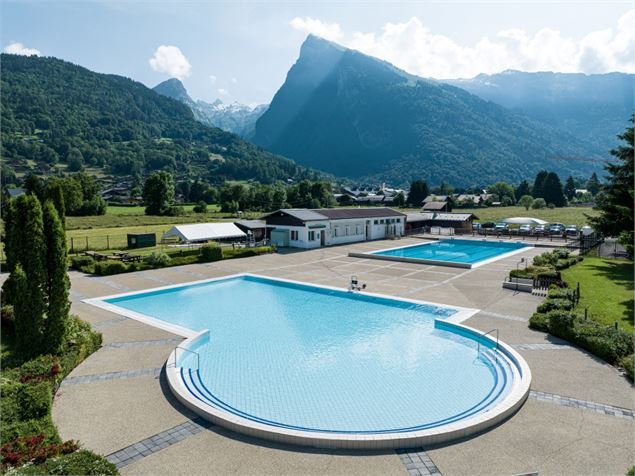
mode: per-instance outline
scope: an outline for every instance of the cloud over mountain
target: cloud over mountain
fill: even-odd
[[[150,65],[154,71],[165,73],[175,78],[182,79],[190,75],[191,71],[191,65],[188,60],[178,47],[170,45],[160,45],[155,51],[153,57],[149,59]]]

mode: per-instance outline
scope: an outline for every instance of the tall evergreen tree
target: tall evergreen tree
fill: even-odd
[[[517,202],[520,201],[521,197],[528,195],[531,195],[531,189],[529,184],[527,180],[523,180],[515,189],[515,193],[514,191],[515,197]]]
[[[44,330],[45,334],[45,350],[52,353],[59,351],[63,343],[70,306],[69,299],[69,292],[70,284],[67,272],[67,248],[64,228],[55,206],[52,201],[47,201],[44,205],[43,216],[44,234],[46,242],[46,266],[47,270],[46,291],[48,298],[48,304]]]
[[[11,218],[9,235],[13,236],[10,247],[6,249],[8,261],[14,265],[10,278],[12,291],[11,296],[11,303],[14,307],[17,344],[20,351],[26,356],[36,355],[42,348],[43,336],[44,315],[46,308],[46,244],[44,238],[43,217],[41,205],[35,195],[22,195],[12,202]]]
[[[54,206],[62,223],[62,225],[65,229],[65,218],[66,210],[65,212],[64,194],[62,185],[61,180],[55,179],[50,181],[47,185],[45,194],[46,200],[50,200]]]
[[[601,212],[600,216],[590,219],[592,226],[598,231],[607,236],[619,237],[621,242],[631,257],[633,256],[634,226],[634,202],[635,198],[634,191],[634,129],[631,125],[619,138],[626,143],[609,152],[616,158],[617,162],[607,163],[605,168],[609,174],[606,183],[597,197],[597,207]],[[635,114],[630,121],[635,124]]]
[[[588,180],[586,184],[586,188],[591,194],[595,196],[600,190],[601,188],[601,184],[596,173],[594,172]],[[623,136],[618,136],[621,137]]]
[[[427,183],[423,180],[416,180],[411,183],[410,188],[408,196],[407,203],[414,207],[421,207],[424,199],[429,195],[429,189]]]
[[[538,172],[535,178],[533,187],[532,188],[532,196],[535,198],[544,198],[545,190],[545,181],[549,172],[542,170]]]
[[[543,197],[548,204],[552,204],[558,207],[562,207],[566,205],[566,200],[561,182],[559,176],[554,172],[549,172],[545,178],[543,186],[544,188]]]
[[[576,189],[575,182],[572,176],[569,176],[566,181],[564,189],[564,193],[566,197],[569,201],[575,198],[576,193]]]

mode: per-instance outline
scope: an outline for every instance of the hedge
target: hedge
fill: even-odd
[[[201,247],[201,253],[202,261],[207,262],[211,262],[218,261],[223,259],[223,249],[219,246],[210,244],[206,244]]]
[[[71,267],[74,269],[83,271],[86,268],[91,268],[94,264],[94,259],[90,256],[79,255],[71,257]]]
[[[129,266],[124,263],[120,261],[112,260],[105,260],[96,262],[95,261],[94,268],[94,273],[103,276],[123,273],[129,271]]]
[[[620,365],[624,370],[629,379],[632,381],[634,380],[635,355],[635,354],[630,355],[625,357],[620,360]]]

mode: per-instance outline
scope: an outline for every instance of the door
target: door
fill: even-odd
[[[324,230],[323,230],[319,232],[320,234],[320,242],[321,246],[325,246],[325,235],[326,231]]]

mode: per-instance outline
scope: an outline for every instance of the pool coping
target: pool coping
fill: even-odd
[[[209,338],[210,330],[195,331],[107,303],[108,299],[231,279],[246,276],[344,292],[353,292],[346,289],[248,273],[237,273],[231,275],[87,299],[82,302],[119,314],[182,336],[187,338],[173,349],[165,364],[168,385],[176,398],[186,407],[209,421],[239,433],[280,443],[334,449],[353,449],[357,450],[406,448],[445,443],[480,433],[506,419],[518,410],[528,397],[531,381],[531,372],[527,363],[513,348],[503,342],[460,323],[480,311],[475,309],[373,293],[361,292],[362,295],[416,304],[433,305],[458,309],[457,313],[445,319],[435,319],[435,325],[464,332],[472,335],[474,340],[487,342],[498,349],[509,361],[514,377],[514,382],[508,394],[491,409],[468,418],[434,428],[409,432],[386,434],[351,434],[305,431],[275,427],[252,421],[234,414],[208,405],[194,398],[184,383],[177,362],[179,349],[187,351],[201,339]]]
[[[349,252],[348,255],[350,257],[409,263],[451,267],[465,269],[474,269],[499,260],[505,258],[509,257],[534,247],[534,245],[516,241],[506,241],[498,240],[498,242],[505,243],[515,243],[524,245],[521,248],[486,259],[475,263],[457,262],[438,260],[381,255],[377,254],[386,251],[416,247],[426,246],[443,241],[455,240],[457,238],[438,238],[425,243],[419,243],[382,249],[369,252]],[[483,240],[468,240],[475,242],[492,242],[492,240],[481,239]]]

